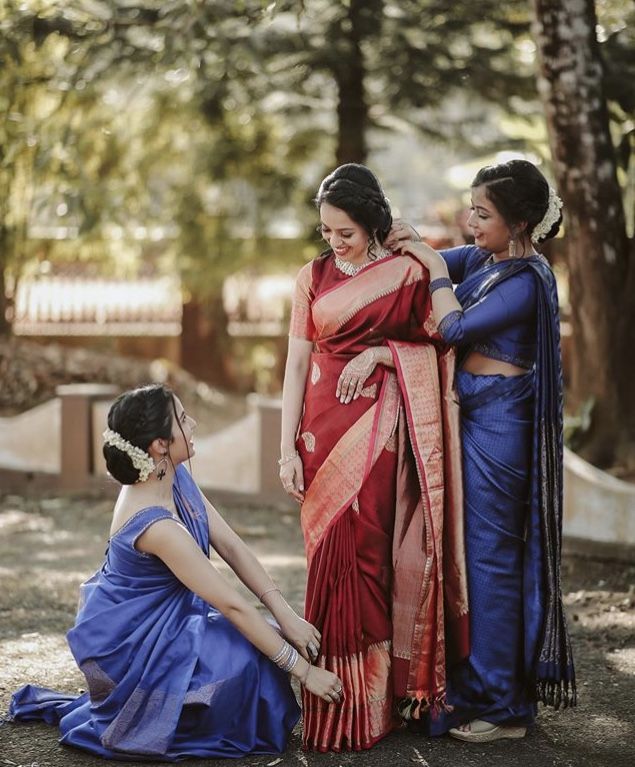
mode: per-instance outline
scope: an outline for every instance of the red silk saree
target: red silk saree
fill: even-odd
[[[468,654],[467,592],[464,562],[458,407],[451,392],[455,354],[439,338],[431,313],[427,271],[411,257],[394,255],[371,264],[352,278],[336,270],[332,257],[322,257],[306,265],[299,274],[291,319],[291,334],[314,342],[297,445],[303,462],[306,493],[301,515],[308,565],[305,617],[323,633],[318,664],[338,674],[344,686],[343,701],[331,705],[304,691],[304,746],[317,751],[366,750],[397,726],[396,701],[405,698],[413,699],[412,715],[444,706],[446,650],[458,658]],[[335,396],[337,381],[344,366],[356,355],[372,345],[389,345],[395,368],[378,365],[357,400],[342,405]]]

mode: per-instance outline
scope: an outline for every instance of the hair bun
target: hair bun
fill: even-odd
[[[364,228],[370,237],[375,237],[383,245],[392,225],[392,218],[390,204],[382,189],[380,182],[371,170],[361,164],[349,163],[337,168],[321,182],[315,202],[318,209],[324,202],[344,211],[351,219]]]

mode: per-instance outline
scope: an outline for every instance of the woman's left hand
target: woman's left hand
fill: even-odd
[[[447,275],[447,268],[444,260],[438,252],[422,241],[405,241],[400,243],[396,249],[403,254],[409,254],[413,256],[428,269],[432,278]]]
[[[401,243],[408,241],[416,241],[420,240],[420,236],[416,230],[408,223],[401,219],[395,219],[388,235],[384,242],[384,246],[389,249],[397,252]]]
[[[288,642],[293,645],[304,658],[310,663],[314,662],[318,656],[321,642],[321,634],[314,626],[299,616],[292,610],[288,610],[282,618],[276,616],[280,625],[283,635]]]
[[[347,404],[352,400],[356,399],[360,396],[365,382],[375,369],[378,362],[375,349],[369,347],[352,359],[344,368],[338,380],[336,391],[336,396],[342,404]]]

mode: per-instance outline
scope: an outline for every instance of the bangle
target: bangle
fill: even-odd
[[[270,660],[286,673],[289,673],[295,666],[299,658],[299,652],[285,640],[280,650],[275,656],[270,656]]]
[[[272,587],[267,589],[263,592],[261,594],[259,597],[259,601],[262,602],[265,595],[266,595],[275,591],[281,593],[281,591],[279,587],[273,586]]]
[[[298,455],[297,449],[292,455],[288,456],[283,456],[279,459],[278,460],[278,465],[281,466],[293,460],[298,457],[299,453]]]
[[[453,284],[449,277],[442,277],[432,280],[429,284],[429,291],[430,295],[439,289],[446,288],[453,289]]]

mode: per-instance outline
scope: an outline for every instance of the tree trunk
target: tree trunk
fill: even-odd
[[[632,352],[632,329],[635,321],[634,272],[630,251],[632,245],[627,236],[621,190],[617,179],[615,153],[611,140],[601,58],[596,36],[596,17],[594,0],[533,0],[535,16],[534,31],[540,62],[539,90],[544,103],[557,183],[564,205],[572,316],[573,354],[569,395],[574,406],[593,396],[595,403],[591,431],[582,451],[596,465],[606,466],[625,458],[625,452],[633,449],[635,431],[635,399],[629,391],[635,376],[635,356]]]
[[[8,310],[8,301],[6,291],[6,271],[8,251],[9,245],[6,226],[0,221],[0,337],[6,337],[10,335],[12,330],[11,324],[7,316]]]
[[[364,86],[365,64],[361,44],[363,37],[363,20],[364,4],[363,0],[351,0],[345,22],[348,29],[341,33],[340,44],[346,48],[346,55],[338,56],[337,63],[334,71],[338,92],[337,119],[337,139],[336,160],[338,165],[350,162],[365,163],[367,154],[366,133],[368,125],[368,106],[366,102]]]
[[[235,383],[226,363],[229,345],[229,337],[227,331],[227,322],[220,290],[218,295],[210,297],[204,304],[196,299],[192,299],[183,305],[182,333],[181,338],[181,366],[196,377],[220,388],[235,389]]]

